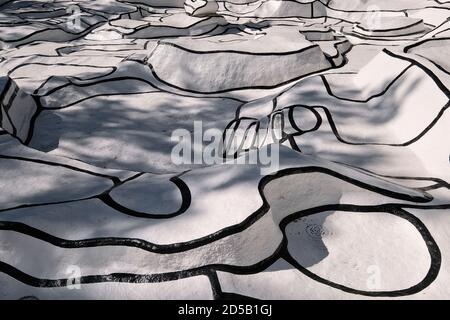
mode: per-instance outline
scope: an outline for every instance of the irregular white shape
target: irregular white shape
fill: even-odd
[[[337,140],[328,122],[324,122],[318,130],[295,138],[296,141],[305,153],[319,155],[323,158],[367,169],[382,174],[397,176],[424,177],[433,176],[442,178],[446,181],[450,181],[450,173],[448,169],[448,164],[450,152],[450,145],[442,145],[439,139],[450,135],[450,114],[447,109],[437,123],[431,130],[415,143],[407,147],[403,147],[376,145],[354,145],[344,144]],[[325,120],[326,116],[323,111],[319,111],[321,117]]]
[[[447,58],[446,52],[450,47],[450,39],[430,39],[414,44],[410,47],[407,47],[406,52],[414,54],[424,58],[430,61],[437,67],[442,71],[450,75],[450,64]]]
[[[310,110],[306,108],[301,106],[296,106],[298,107],[293,107],[292,116],[294,120],[295,126],[296,124],[296,129],[291,129],[292,131],[290,132],[297,132],[297,128],[303,131],[308,131],[314,129],[318,124],[318,119],[316,115]],[[286,117],[286,109],[284,113]],[[289,130],[286,131],[289,133]]]
[[[180,96],[163,92],[135,93],[127,94],[125,90],[124,94],[120,94],[94,97],[77,103],[69,108],[55,111],[43,111],[35,123],[35,138],[31,142],[33,147],[40,148],[50,145],[57,146],[52,148],[51,154],[79,159],[98,166],[118,169],[123,168],[135,171],[164,172],[181,172],[187,169],[200,166],[202,164],[188,163],[177,166],[172,161],[172,149],[178,142],[170,139],[176,129],[185,129],[193,133],[193,119],[203,122],[203,131],[211,128],[223,130],[228,122],[234,115],[239,102],[233,100],[221,98],[212,98],[204,99]],[[42,135],[36,133],[41,131]]]
[[[288,243],[288,250],[292,257],[302,266],[324,279],[357,290],[374,292],[379,291],[395,291],[409,288],[421,282],[425,277],[430,267],[430,255],[425,241],[416,228],[409,221],[388,213],[378,212],[337,212],[324,212],[299,219],[287,225],[286,232]]]
[[[225,12],[233,14],[238,16],[245,17],[272,18],[283,18],[296,17],[311,18],[313,15],[312,7],[309,1],[305,3],[301,1],[290,1],[268,0],[261,1],[235,1],[225,2]]]
[[[265,300],[325,300],[332,299],[336,300],[345,299],[364,299],[364,296],[347,293],[318,282],[308,277],[300,272],[284,260],[280,259],[263,271],[255,274],[242,275],[218,271],[218,277],[221,285],[221,289],[225,292],[234,293]]]
[[[354,143],[369,143],[404,144],[414,139],[430,125],[446,105],[448,101],[448,97],[430,76],[417,66],[412,66],[395,81],[384,94],[375,96],[367,101],[345,101],[336,97],[329,96],[327,92],[316,94],[320,90],[325,91],[323,81],[317,77],[305,79],[279,97],[277,106],[281,108],[296,104],[300,100],[303,104],[315,106],[324,106],[330,111],[334,122],[341,137],[346,141]],[[323,117],[324,121],[328,117]]]
[[[122,37],[122,35],[118,32],[114,30],[102,30],[100,31],[91,33],[86,36],[86,39],[89,40],[99,41],[114,40],[121,39]]]
[[[155,283],[133,283],[113,282],[81,284],[79,288],[69,289],[66,286],[53,288],[39,288],[26,285],[0,272],[0,299],[15,300],[23,298],[45,300],[49,299],[54,300],[66,299],[73,300],[180,300],[196,300],[213,299],[213,296],[209,279],[205,276],[197,276],[171,281]],[[66,276],[72,274],[69,268]]]
[[[168,175],[158,175],[146,174],[130,181],[112,190],[110,194],[113,199],[121,205],[125,207],[139,212],[164,215],[165,214],[173,213],[180,209],[183,200],[180,188],[175,183],[170,181]]]
[[[75,170],[81,170],[85,172],[89,172],[93,175],[109,177],[116,177],[121,180],[125,180],[135,175],[137,173],[130,171],[109,169],[92,166],[83,162],[63,157],[54,156],[47,153],[41,152],[23,145],[16,139],[8,135],[3,135],[0,140],[0,156],[6,156],[10,158],[22,158],[30,160],[35,160],[42,163],[48,163],[57,166],[72,168]]]
[[[247,88],[270,87],[278,86],[305,75],[327,69],[330,65],[319,47],[303,39],[299,32],[290,28],[278,27],[265,28],[267,35],[257,38],[246,35],[227,35],[228,41],[224,41],[225,37],[214,37],[195,39],[178,39],[161,41],[149,60],[155,75],[165,83],[175,87],[194,92],[211,93]]]
[[[104,191],[113,185],[111,180],[62,167],[27,161],[11,159],[4,159],[0,154],[0,210],[26,204],[49,203],[84,198],[98,194]]]
[[[355,99],[366,99],[372,96],[383,92],[390,83],[403,71],[410,65],[410,63],[402,60],[396,59],[383,52],[382,52],[377,55],[353,77],[353,83],[362,94],[362,98],[358,97],[349,97]],[[381,68],[383,68],[384,72],[379,72]],[[341,96],[340,92],[335,94]]]
[[[143,3],[149,6],[156,7],[170,7],[183,8],[184,0],[127,0],[127,2],[132,3]]]
[[[123,32],[125,38],[138,39],[145,39],[170,37],[179,36],[200,36],[205,35],[214,30],[219,29],[221,25],[226,25],[227,21],[221,16],[192,16],[184,13],[176,13],[155,18],[151,16],[142,18],[146,22],[151,23],[132,30],[128,29],[124,30],[118,30],[118,32]]]
[[[302,215],[339,205],[405,207],[421,219],[439,245],[443,260],[437,279],[413,298],[446,298],[449,294],[448,246],[449,162],[449,97],[450,79],[445,53],[448,30],[448,3],[411,0],[286,1],[260,0],[217,1],[208,3],[191,16],[185,12],[183,0],[118,0],[36,2],[0,0],[0,89],[1,105],[0,154],[21,159],[0,159],[0,173],[8,178],[0,188],[5,191],[0,209],[10,201],[26,207],[1,212],[0,260],[35,277],[51,279],[42,285],[65,283],[50,280],[69,276],[67,267],[74,264],[98,281],[168,281],[162,273],[194,269],[202,272],[220,265],[219,279],[223,291],[263,298],[361,298],[306,277],[293,268],[296,262],[283,255],[284,220],[293,214]],[[308,223],[308,235],[321,236],[330,244],[326,255],[297,229],[301,221],[288,225],[290,250],[299,238],[318,251],[297,248],[297,258],[329,279],[360,288],[364,287],[362,269],[344,278],[343,262],[369,263],[374,256],[381,257],[381,267],[393,272],[381,289],[404,285],[424,274],[423,249],[408,226],[388,214],[368,212],[356,219],[343,218],[354,214],[338,212],[319,222],[326,212],[308,217],[318,223]],[[199,165],[174,166],[170,158],[172,130],[183,128],[192,131],[192,120],[203,120],[203,130],[232,128],[233,152],[274,142],[303,151],[301,155],[283,147],[278,155],[280,163],[271,169],[258,165],[242,166],[235,162],[180,173]],[[22,296],[82,298],[117,297],[143,298],[202,297],[211,298],[211,286],[204,273],[181,274],[193,278],[163,283],[104,283],[84,285],[81,290],[32,288],[13,280],[30,281],[0,264],[0,268],[12,276],[0,274],[0,297],[17,298]],[[404,242],[382,250],[357,235],[376,233],[382,244],[398,230],[394,243],[401,238],[414,246],[404,249]],[[333,255],[356,239],[354,255]],[[73,30],[74,12],[81,9],[80,29]],[[399,251],[398,266],[390,267],[389,254]],[[261,176],[277,170],[289,170],[289,176]],[[439,207],[444,210],[415,210],[408,207]],[[43,201],[70,201],[70,203],[39,205]],[[310,50],[317,50],[298,56],[292,54],[304,48]],[[77,201],[73,198],[100,195],[94,199]],[[405,264],[405,276],[393,276]],[[263,141],[253,142],[260,132],[265,133]],[[172,172],[168,175],[156,175],[147,171]],[[26,163],[24,171],[10,165]],[[146,277],[112,274],[129,272]],[[105,168],[134,169],[138,173]],[[407,265],[418,254],[418,264]],[[306,76],[310,72],[321,72],[321,76]],[[343,230],[332,238],[330,230]],[[94,167],[80,161],[90,162],[106,168]],[[1,164],[10,164],[3,172]]]
[[[425,31],[425,26],[422,19],[406,17],[378,17],[370,20],[366,19],[359,24],[355,26],[354,30],[356,33],[370,37],[387,37],[409,35],[419,33]]]
[[[92,200],[50,207],[45,210],[37,208],[22,209],[20,214],[15,211],[4,213],[4,219],[25,223],[59,237],[75,240],[79,239],[112,237],[139,238],[156,244],[167,245],[195,240],[215,233],[221,230],[241,223],[257,212],[268,212],[262,207],[263,201],[259,192],[259,185],[262,178],[259,166],[255,165],[225,165],[195,170],[180,176],[189,188],[192,198],[190,207],[181,215],[168,219],[159,219],[137,218],[110,208],[96,200]],[[254,227],[267,229],[266,236],[279,233],[277,223],[290,214],[313,207],[342,203],[360,205],[377,205],[390,202],[409,203],[409,201],[383,196],[376,192],[362,188],[333,176],[315,171],[282,176],[270,182],[261,190],[271,209],[266,215],[271,217],[263,223]],[[422,192],[402,186],[344,166],[326,162],[316,158],[302,155],[285,147],[281,147],[280,170],[288,168],[312,168],[320,167],[340,173],[354,180],[362,181],[373,188],[377,188],[401,197],[427,198]],[[267,152],[266,147],[260,152]],[[65,228],[69,223],[72,228]]]
[[[216,1],[214,0],[185,0],[184,5],[185,11],[190,15],[195,16],[199,16],[214,15],[218,9],[219,7]]]

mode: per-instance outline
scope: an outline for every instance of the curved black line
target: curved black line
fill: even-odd
[[[292,82],[294,82],[312,75],[321,73],[330,69],[332,67],[319,70],[316,70],[306,74],[292,78],[277,84],[271,85],[266,85],[252,86],[233,88],[214,91],[208,92],[202,91],[192,90],[185,88],[180,87],[176,85],[166,81],[160,78],[156,72],[151,64],[149,64],[150,69],[152,74],[155,79],[163,84],[176,89],[182,91],[188,92],[196,94],[217,94],[230,92],[237,91],[249,90],[266,89],[272,89],[276,88],[281,87]]]
[[[106,275],[97,275],[83,276],[79,279],[81,284],[88,283],[111,282],[146,283],[169,281],[199,275],[205,275],[210,277],[212,271],[222,271],[237,274],[252,274],[260,272],[264,270],[280,258],[284,258],[294,266],[298,266],[289,257],[285,257],[287,245],[287,239],[285,233],[283,232],[283,239],[280,245],[270,256],[251,266],[238,266],[218,264],[208,265],[191,269],[159,274],[141,274],[117,273]],[[374,296],[401,296],[408,295],[419,292],[433,282],[439,272],[441,259],[439,248],[429,232],[420,220],[409,214],[406,216],[400,216],[411,222],[418,230],[424,239],[426,238],[426,244],[429,250],[432,261],[432,263],[426,277],[418,284],[405,290],[390,291],[384,292],[370,292],[360,291],[350,288],[327,282],[326,284],[335,287],[344,291],[348,290],[353,293]],[[281,230],[285,231],[285,228],[289,222],[302,217],[325,211],[337,210],[342,211],[369,212],[386,212],[391,213],[404,210],[397,208],[398,205],[390,204],[375,206],[363,206],[341,204],[324,206],[303,210],[292,214],[284,219],[280,223]],[[50,280],[48,279],[40,279],[27,274],[8,264],[0,261],[0,271],[28,285],[36,287],[61,287],[69,284],[67,279]],[[326,280],[309,273],[307,275],[320,282]],[[2,228],[4,222],[0,224],[0,231]],[[301,265],[299,271],[303,272]]]
[[[358,24],[358,28],[359,28],[362,30],[369,32],[385,32],[396,31],[406,29],[415,26],[419,25],[424,22],[423,21],[421,18],[420,20],[412,24],[408,24],[410,25],[395,28],[385,29],[372,29],[364,27],[360,24]]]
[[[327,168],[311,166],[313,167],[291,168],[281,170],[272,175],[265,176],[259,181],[258,188],[263,203],[259,209],[258,209],[241,222],[224,228],[206,236],[185,242],[169,244],[156,244],[140,239],[134,239],[110,237],[106,238],[97,238],[81,240],[68,240],[57,237],[22,223],[3,221],[0,225],[0,229],[5,230],[15,230],[60,247],[67,248],[75,248],[101,246],[128,246],[135,247],[152,252],[166,254],[177,253],[194,249],[219,240],[236,233],[241,232],[256,222],[266,214],[270,210],[270,206],[264,194],[264,189],[267,184],[272,181],[288,175],[320,172],[337,178],[362,188],[382,195],[407,201],[411,201],[420,203],[429,202],[433,197],[422,190],[423,197],[412,196],[382,189],[348,177]],[[318,212],[326,210],[336,210],[336,208],[345,208],[345,205],[325,205],[301,211],[304,212]],[[433,206],[433,208],[441,208],[446,206],[442,205],[440,206]],[[409,204],[400,204],[405,208]],[[367,206],[370,208],[376,208],[379,206]],[[95,199],[101,196],[90,197]]]
[[[282,257],[289,263],[302,273],[312,279],[316,281],[339,290],[349,293],[373,297],[394,297],[410,295],[420,292],[430,285],[437,277],[439,273],[442,259],[439,247],[429,231],[420,219],[400,208],[389,206],[385,206],[377,212],[386,212],[404,219],[413,225],[420,234],[427,247],[431,260],[430,267],[426,275],[422,280],[422,281],[408,288],[390,291],[367,291],[351,288],[331,281],[321,277],[308,270],[295,260],[290,254],[287,247],[287,240],[284,248],[283,249]],[[294,217],[292,216],[282,222],[284,229],[290,221],[293,221]],[[339,209],[343,211],[369,212],[371,211],[347,210]]]
[[[35,159],[18,156],[12,156],[1,154],[0,155],[0,159],[6,159],[13,160],[30,162],[52,166],[57,167],[61,167],[79,172],[103,178],[110,179],[113,183],[115,185],[119,184],[121,181],[118,177],[110,175],[104,174],[99,173],[76,167],[74,166],[62,163],[58,163],[39,159]]]
[[[384,50],[383,48],[383,52],[395,58],[401,59],[412,63],[420,68],[426,73],[430,76],[437,85],[446,95],[450,100],[450,91],[433,72],[426,67],[422,64],[415,60],[411,58],[396,54],[385,48]]]
[[[343,101],[346,101],[358,103],[366,103],[372,100],[373,99],[384,95],[413,65],[414,64],[411,64],[404,69],[391,81],[389,83],[382,91],[375,94],[365,99],[354,99],[343,97],[338,96],[334,94],[328,81],[325,76],[326,75],[320,75],[321,78],[326,89],[328,94],[331,96]]]
[[[413,138],[402,143],[388,143],[366,142],[350,142],[343,139],[339,133],[337,128],[335,124],[330,111],[325,107],[321,106],[317,106],[314,108],[321,108],[325,113],[333,133],[340,142],[351,145],[378,145],[385,146],[402,147],[410,145],[416,142],[422,138],[426,133],[430,131],[443,115],[450,106],[450,100],[438,113],[436,117],[417,135]]]
[[[131,216],[140,218],[159,219],[167,219],[175,217],[182,214],[187,211],[190,206],[191,202],[191,195],[189,187],[185,183],[181,178],[176,176],[169,179],[178,187],[182,198],[182,202],[180,207],[177,211],[170,213],[165,214],[153,213],[140,212],[126,207],[120,204],[113,199],[109,193],[105,193],[99,196],[98,195],[98,199],[108,206],[124,214]]]

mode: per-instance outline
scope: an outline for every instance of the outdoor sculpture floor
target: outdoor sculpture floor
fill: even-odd
[[[450,2],[436,0],[366,1],[361,0],[209,1],[157,0],[45,1],[0,1],[0,299],[38,298],[113,299],[214,299],[246,297],[264,299],[350,299],[389,297],[421,299],[450,298]],[[173,162],[172,152],[177,143],[171,137],[176,129],[194,133],[201,121],[201,130],[215,129],[232,142],[223,150],[239,159],[265,153],[274,145],[279,145],[278,166],[264,170],[259,163],[238,164],[233,161],[212,165]]]

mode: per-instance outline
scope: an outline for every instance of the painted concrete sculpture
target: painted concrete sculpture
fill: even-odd
[[[293,0],[223,1],[195,0],[0,1],[0,299],[39,298],[101,298],[164,299],[249,297],[267,299],[358,299],[366,297],[399,297],[407,299],[450,298],[450,172],[449,168],[450,140],[450,2],[417,0]],[[260,163],[173,163],[173,151],[178,142],[172,139],[173,131],[197,132],[199,122],[203,131],[215,130],[234,143],[224,144],[223,150],[233,160],[265,154],[273,145],[279,146],[276,168],[261,170]],[[195,147],[208,146],[208,138]]]

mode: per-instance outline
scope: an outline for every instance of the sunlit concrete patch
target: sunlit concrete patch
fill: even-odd
[[[305,217],[293,222],[287,226],[286,231],[289,253],[300,265],[316,275],[329,281],[354,289],[364,291],[393,291],[409,288],[421,282],[426,275],[430,266],[430,257],[426,243],[415,226],[405,219],[388,213],[360,212],[341,212],[325,212],[309,217]],[[357,253],[364,252],[362,256]]]

